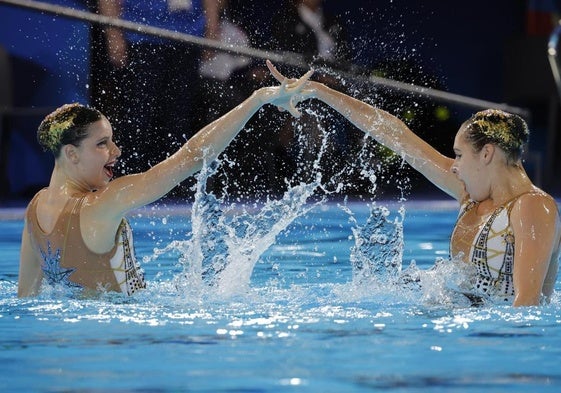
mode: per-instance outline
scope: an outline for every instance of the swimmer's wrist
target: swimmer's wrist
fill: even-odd
[[[253,102],[257,104],[258,107],[263,106],[267,104],[270,104],[278,98],[278,87],[263,87],[255,90],[248,100]]]
[[[321,98],[323,94],[327,93],[330,90],[329,87],[322,83],[315,81],[310,81],[310,98]]]
[[[251,95],[248,100],[253,102],[257,104],[258,106],[262,106],[270,102],[266,99],[266,87],[262,87],[254,91]]]

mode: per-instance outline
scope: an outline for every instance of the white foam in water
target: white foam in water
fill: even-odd
[[[351,251],[350,259],[353,269],[354,279],[358,281],[373,279],[384,282],[387,281],[395,281],[398,277],[401,271],[403,252],[403,220],[404,210],[401,211],[401,218],[395,218],[394,222],[387,220],[390,213],[387,208],[372,204],[369,217],[363,226],[356,225],[353,230],[355,245]]]

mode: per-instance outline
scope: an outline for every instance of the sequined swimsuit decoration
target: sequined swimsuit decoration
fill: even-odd
[[[473,284],[473,290],[475,295],[511,302],[514,296],[513,274],[515,246],[515,240],[510,221],[510,214],[515,202],[520,197],[519,196],[496,208],[485,220],[473,239],[467,261],[475,266],[476,272]],[[462,205],[452,237],[454,240],[458,227],[463,229],[461,221],[463,216],[478,206],[477,202],[470,200]],[[469,240],[458,238],[458,242]]]

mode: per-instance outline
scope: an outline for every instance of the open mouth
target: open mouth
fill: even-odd
[[[113,164],[109,164],[104,166],[105,174],[110,178],[112,178],[114,174],[113,169]]]

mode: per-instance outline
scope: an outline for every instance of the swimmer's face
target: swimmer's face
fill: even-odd
[[[454,150],[455,158],[451,170],[464,185],[466,191],[472,199],[479,201],[483,200],[487,197],[484,193],[485,187],[485,173],[481,158],[482,152],[476,152],[472,144],[466,140],[463,126],[458,132],[454,141]]]
[[[113,142],[113,130],[107,118],[103,118],[93,123],[88,126],[88,136],[81,141],[80,145],[76,147],[76,163],[78,172],[79,180],[87,185],[90,190],[98,190],[106,186],[113,176],[113,169],[116,163],[117,159],[121,154],[119,147]]]

